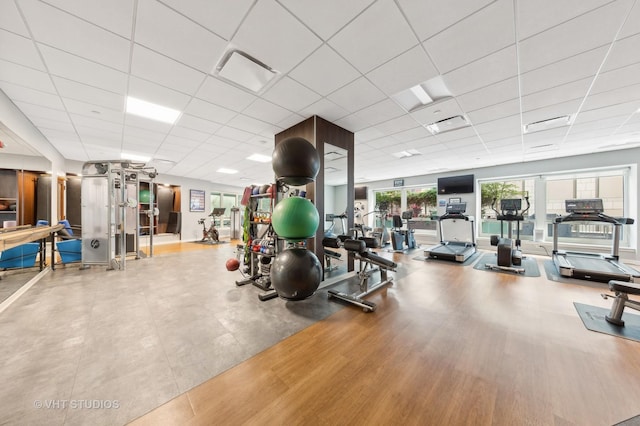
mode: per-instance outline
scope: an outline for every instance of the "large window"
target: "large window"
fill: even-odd
[[[238,207],[238,197],[236,194],[232,194],[212,192],[210,195],[211,205],[211,209],[222,207],[225,208],[225,212],[216,222],[216,226],[226,227],[230,226],[231,216],[231,207]]]
[[[500,212],[500,201],[504,199],[518,198],[522,200],[522,210],[527,209],[526,198],[528,196],[529,204],[529,208],[524,214],[524,219],[520,224],[520,238],[524,240],[532,240],[534,236],[535,202],[535,179],[531,178],[523,178],[519,179],[500,180],[480,182],[481,196],[481,206],[480,235],[484,236],[497,235],[501,235],[501,223],[496,218],[497,214],[494,208]],[[502,222],[502,235],[508,236],[508,222]],[[516,229],[516,223],[512,223],[513,234],[515,239]]]
[[[416,231],[419,234],[435,234],[437,219],[437,190],[435,185],[427,185],[419,187],[405,188],[401,190],[375,190],[376,210],[384,210],[386,213],[382,215],[376,215],[374,221],[367,223],[373,223],[377,227],[381,226],[382,219],[388,229],[393,227],[392,215],[401,215],[405,211],[412,211],[412,218],[406,222],[404,226]]]

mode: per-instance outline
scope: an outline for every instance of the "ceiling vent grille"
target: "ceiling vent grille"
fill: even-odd
[[[428,130],[434,135],[460,129],[469,126],[469,123],[465,117],[461,115],[456,116],[440,120],[425,126],[427,130]]]

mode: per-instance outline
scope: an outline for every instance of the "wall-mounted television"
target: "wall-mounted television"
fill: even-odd
[[[474,175],[472,174],[470,175],[464,175],[438,178],[437,184],[438,190],[438,194],[457,194],[474,193]]]
[[[369,189],[365,186],[360,186],[362,187],[355,187],[355,195],[354,199],[357,200],[366,200],[367,198],[367,189]]]

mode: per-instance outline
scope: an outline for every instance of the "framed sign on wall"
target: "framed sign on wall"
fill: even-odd
[[[190,211],[195,212],[205,212],[205,190],[198,190],[190,189]]]

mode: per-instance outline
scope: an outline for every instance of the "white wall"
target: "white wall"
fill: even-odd
[[[640,148],[629,149],[576,156],[519,163],[474,169],[461,170],[444,174],[435,174],[410,177],[404,177],[406,187],[436,184],[439,177],[469,174],[474,174],[476,180],[481,179],[505,178],[517,176],[542,174],[590,169],[619,166],[632,166],[629,181],[629,208],[627,214],[636,220],[636,224],[626,227],[631,233],[631,249],[620,249],[620,255],[625,259],[640,261],[640,257],[637,247],[640,240],[640,228],[637,223],[640,210],[640,197],[638,197],[638,166],[640,166]],[[477,190],[475,194],[462,194],[463,201],[467,201],[467,213],[476,217],[480,214],[479,209],[479,195]],[[393,189],[393,179],[366,183],[369,188],[369,207],[373,209],[372,191],[380,189]],[[523,241],[523,249],[533,253],[545,254],[547,252],[540,246],[544,246],[550,253],[550,243],[542,244]],[[482,248],[491,249],[487,238],[477,240]],[[441,198],[447,198],[451,196],[442,196]]]

